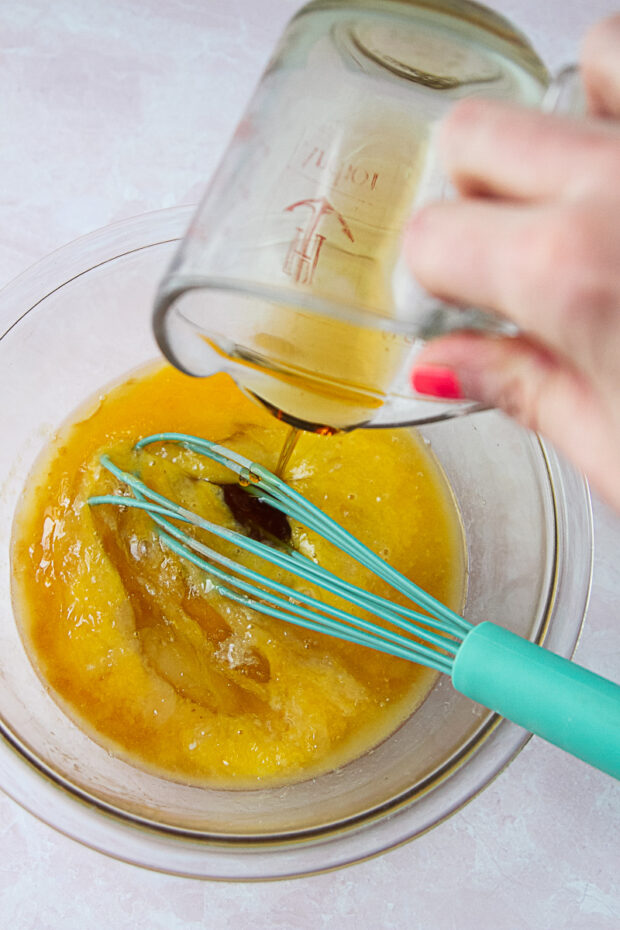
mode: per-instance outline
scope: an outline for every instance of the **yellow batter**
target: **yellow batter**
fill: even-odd
[[[222,598],[201,573],[166,550],[146,514],[109,505],[88,506],[90,495],[118,491],[118,482],[98,464],[103,450],[125,470],[139,469],[146,483],[211,519],[238,530],[242,516],[228,505],[225,484],[237,481],[232,472],[171,445],[152,446],[136,454],[131,447],[139,437],[163,430],[187,432],[215,440],[274,470],[287,429],[244,397],[223,374],[204,380],[191,379],[166,366],[143,372],[107,393],[64,428],[30,477],[15,525],[12,555],[14,602],[28,650],[40,674],[64,708],[93,738],[130,762],[175,779],[193,783],[244,788],[290,782],[315,775],[348,762],[385,738],[425,698],[435,674],[408,662],[272,620]],[[448,604],[458,608],[463,590],[462,538],[454,505],[441,475],[422,442],[408,431],[360,431],[328,438],[303,434],[287,469],[286,480],[423,587]],[[391,589],[304,527],[291,523],[291,544],[333,571],[376,592],[393,597]],[[209,543],[254,567],[256,559],[210,537]],[[271,576],[296,584],[270,567]]]

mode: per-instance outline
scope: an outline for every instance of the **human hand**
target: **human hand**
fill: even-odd
[[[589,118],[580,122],[473,98],[457,104],[442,127],[441,146],[448,173],[461,196],[458,200],[430,205],[415,215],[407,231],[405,246],[410,267],[421,284],[444,300],[490,309],[518,324],[521,333],[514,338],[459,332],[430,342],[419,354],[411,380],[418,392],[445,397],[466,397],[504,410],[524,425],[543,434],[584,471],[598,491],[620,512],[620,14],[596,25],[585,38],[581,66],[589,104]]]

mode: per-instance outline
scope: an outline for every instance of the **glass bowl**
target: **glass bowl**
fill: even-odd
[[[150,324],[154,290],[193,212],[189,207],[146,215],[91,234],[56,252],[21,276],[0,294],[0,426],[4,440],[0,446],[0,787],[19,803],[53,827],[91,847],[130,862],[176,874],[219,879],[262,879],[314,873],[369,857],[425,832],[474,797],[515,755],[529,738],[526,732],[458,694],[446,677],[440,677],[425,702],[389,739],[345,767],[292,786],[248,791],[194,788],[148,774],[121,761],[87,737],[60,709],[31,667],[16,627],[10,599],[9,545],[13,514],[28,473],[43,445],[73,410],[123,375],[158,356]],[[472,622],[492,619],[566,657],[573,653],[586,609],[591,575],[592,525],[586,483],[543,442],[498,413],[488,411],[422,429],[452,485],[465,530],[468,560],[468,590],[464,613]]]

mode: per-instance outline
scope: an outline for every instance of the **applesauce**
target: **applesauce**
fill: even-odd
[[[15,611],[30,658],[55,699],[92,738],[132,764],[175,780],[218,787],[247,788],[294,782],[342,766],[386,738],[422,701],[435,681],[435,673],[413,663],[268,618],[221,596],[205,574],[167,550],[150,518],[143,512],[111,505],[89,506],[90,496],[119,492],[119,483],[98,461],[104,451],[122,469],[140,473],[145,483],[213,521],[260,538],[261,528],[245,512],[234,473],[169,443],[133,450],[141,436],[160,431],[186,432],[212,439],[274,470],[288,429],[239,392],[225,374],[196,380],[163,365],[137,373],[77,413],[50,444],[27,482],[12,536],[12,574]],[[460,608],[464,586],[464,546],[458,514],[443,474],[420,437],[407,430],[361,431],[329,437],[302,434],[283,478],[414,581],[454,609]],[[269,541],[286,532],[286,542],[333,572],[380,595],[399,598],[390,587],[309,530],[292,520],[265,529]],[[230,544],[208,538],[208,544],[248,566],[324,599],[329,596]]]

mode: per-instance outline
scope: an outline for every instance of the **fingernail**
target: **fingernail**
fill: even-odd
[[[446,399],[463,399],[464,396],[457,376],[451,369],[438,366],[429,366],[416,367],[411,376],[411,382],[414,390],[420,394]]]

